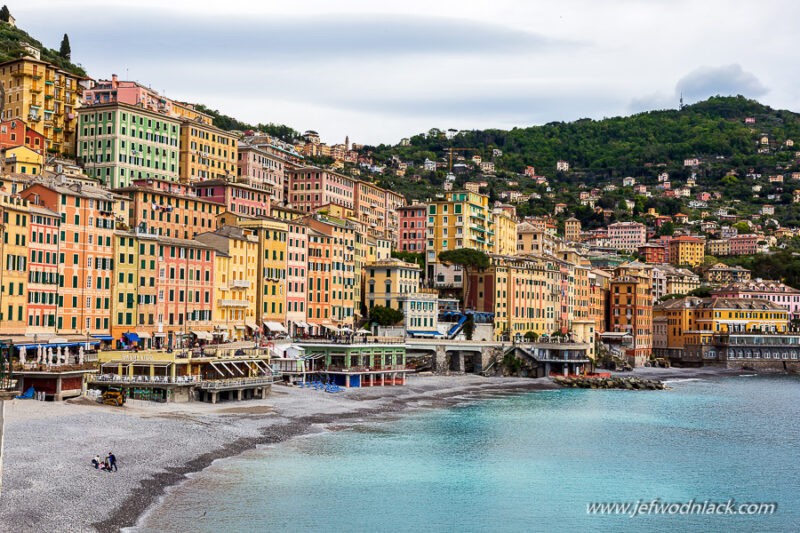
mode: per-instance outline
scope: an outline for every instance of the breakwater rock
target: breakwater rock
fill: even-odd
[[[614,389],[633,390],[664,390],[665,386],[662,381],[642,379],[635,377],[570,377],[558,376],[553,378],[555,383],[566,388]]]

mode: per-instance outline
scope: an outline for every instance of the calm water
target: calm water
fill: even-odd
[[[800,379],[789,377],[739,377],[720,380],[674,382],[672,392],[639,392],[578,390],[537,392],[511,398],[487,400],[468,406],[414,415],[392,423],[312,436],[219,462],[170,493],[137,531],[521,531],[653,531],[671,527],[680,531],[797,531],[800,523]],[[740,502],[778,502],[778,511],[772,516],[751,517],[733,516],[587,516],[586,503],[656,499],[673,502],[735,499]]]

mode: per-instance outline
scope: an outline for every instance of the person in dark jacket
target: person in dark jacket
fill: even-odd
[[[109,471],[113,470],[114,471],[118,471],[117,463],[115,455],[111,452],[108,453],[107,462]]]

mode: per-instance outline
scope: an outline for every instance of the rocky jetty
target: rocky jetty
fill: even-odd
[[[634,377],[566,377],[558,376],[553,379],[556,384],[566,388],[612,389],[635,390],[665,390],[665,385],[660,380],[651,380]]]

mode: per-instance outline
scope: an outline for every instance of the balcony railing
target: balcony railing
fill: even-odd
[[[251,287],[252,283],[250,280],[232,280],[230,283],[230,287],[233,288],[244,288],[246,289]]]
[[[239,307],[246,308],[250,305],[248,301],[244,300],[225,299],[221,299],[219,302],[220,307]]]

